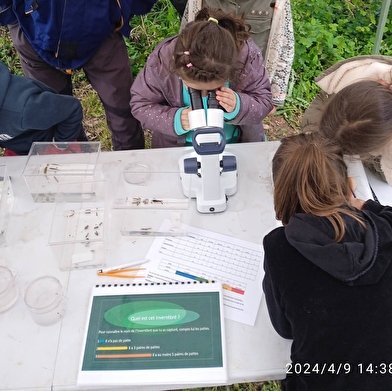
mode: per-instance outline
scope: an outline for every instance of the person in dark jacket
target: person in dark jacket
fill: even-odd
[[[0,147],[6,148],[6,155],[27,155],[33,142],[56,141],[60,142],[73,141],[88,141],[82,126],[83,112],[79,100],[73,97],[59,94],[41,82],[22,76],[12,75],[6,66],[0,61]]]
[[[263,242],[265,254],[263,287],[271,320],[275,329],[283,338],[292,339],[291,360],[286,369],[287,376],[282,382],[282,391],[367,391],[392,389],[392,208],[369,200],[365,201],[354,198],[353,181],[349,179],[341,148],[313,133],[293,136],[283,140],[273,159],[274,202],[276,215],[283,225],[266,235]]]
[[[25,75],[40,81],[62,94],[72,95],[72,84],[71,75],[73,70],[82,68],[92,86],[102,101],[111,135],[114,150],[139,149],[144,148],[144,134],[140,124],[132,115],[129,106],[132,75],[127,51],[123,36],[129,37],[131,28],[129,22],[132,16],[149,12],[156,0],[119,0],[115,1],[99,0],[90,1],[82,0],[31,0],[27,1],[11,0],[0,0],[0,25],[8,25],[14,46],[18,52]]]

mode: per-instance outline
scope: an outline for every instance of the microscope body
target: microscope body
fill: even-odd
[[[225,134],[223,130],[223,110],[219,109],[216,99],[214,102],[215,93],[209,100],[209,107],[206,111],[199,102],[198,105],[192,102],[192,107],[197,106],[188,114],[189,118],[190,126],[194,130],[192,142],[194,152],[186,155],[179,160],[180,174],[184,194],[190,198],[196,198],[197,210],[201,213],[208,213],[223,212],[227,206],[227,197],[233,195],[237,190],[237,172],[236,157],[232,154],[224,152],[226,144]],[[211,107],[210,100],[212,100],[212,104],[218,107]]]

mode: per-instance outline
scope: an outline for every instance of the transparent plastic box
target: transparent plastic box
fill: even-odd
[[[129,165],[120,173],[112,204],[108,249],[109,259],[115,259],[118,264],[133,262],[143,258],[157,237],[162,236],[188,236],[188,227],[190,215],[190,200],[183,194],[179,172],[160,172],[151,170],[148,164],[135,162]]]
[[[99,181],[85,182],[84,185],[89,189],[89,193],[85,195],[84,201],[78,196],[74,196],[80,188],[80,183],[70,183],[59,185],[57,193],[55,207],[49,239],[49,244],[52,248],[58,261],[61,270],[65,270],[80,269],[104,266],[106,259],[107,242],[106,238],[108,229],[107,182],[103,180]]]
[[[6,244],[6,236],[8,223],[13,203],[14,198],[11,180],[7,172],[7,165],[0,165],[0,227],[0,245]]]
[[[34,201],[35,202],[55,202],[57,191],[59,184],[92,181],[94,178],[94,174],[101,147],[101,142],[34,142],[31,147],[25,167],[22,174]],[[74,186],[75,195],[81,195],[89,191],[81,185],[80,188]]]
[[[179,172],[154,172],[149,170],[148,166],[142,163],[134,163],[125,169],[120,177],[112,209],[121,210],[122,217],[121,234],[124,236],[178,236],[187,234],[184,224],[188,224],[189,220],[189,199],[183,194]],[[165,220],[169,222],[162,231],[162,224]]]

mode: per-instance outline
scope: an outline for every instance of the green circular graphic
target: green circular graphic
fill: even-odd
[[[108,310],[105,314],[105,320],[114,325],[132,329],[144,329],[148,328],[165,327],[183,324],[191,322],[199,318],[199,314],[192,311],[188,311],[181,306],[170,302],[152,301],[136,301],[138,302],[127,303],[116,306]]]

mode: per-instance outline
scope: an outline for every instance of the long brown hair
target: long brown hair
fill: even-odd
[[[355,209],[350,204],[349,197],[351,193],[348,180],[347,167],[344,161],[342,149],[315,133],[309,134],[300,134],[283,139],[274,156],[272,164],[272,168],[274,187],[274,202],[276,217],[282,221],[283,225],[287,225],[291,217],[297,213],[309,213],[316,216],[325,217],[331,222],[335,232],[335,240],[340,241],[345,233],[345,224],[341,214],[350,216],[362,223]]]
[[[389,86],[386,86],[378,82],[368,80],[354,83],[342,89],[333,97],[327,105],[322,115],[320,123],[319,131],[321,135],[335,142],[342,148],[344,153],[348,155],[359,155],[363,158],[368,158],[370,154],[378,151],[392,140],[392,91]]]
[[[204,7],[197,14],[194,21],[187,24],[178,36],[175,47],[172,64],[172,70],[185,80],[208,83],[212,81],[220,80],[224,82],[228,80],[236,80],[241,66],[238,62],[238,52],[249,36],[248,27],[245,23],[243,18],[239,18],[234,15],[228,14],[219,9]]]

